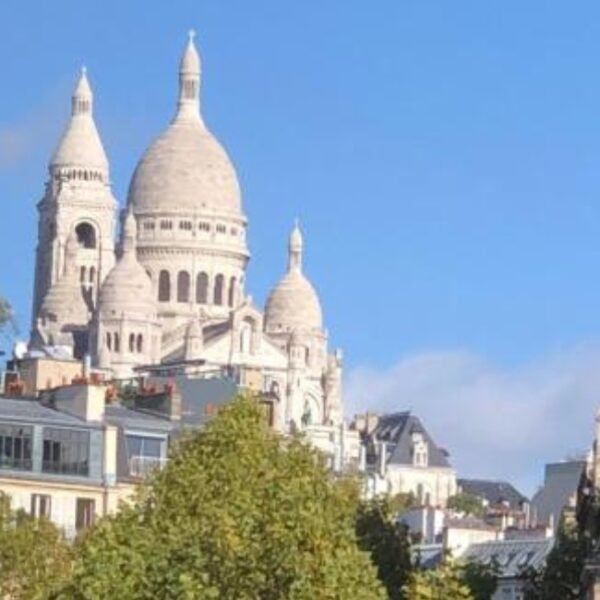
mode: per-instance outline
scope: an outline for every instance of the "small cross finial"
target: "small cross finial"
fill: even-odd
[[[196,35],[196,31],[194,29],[190,29],[188,32],[188,37],[190,42],[192,42],[194,39]]]
[[[81,69],[81,73],[82,75],[86,75],[87,71],[87,67],[84,65],[82,65]]]

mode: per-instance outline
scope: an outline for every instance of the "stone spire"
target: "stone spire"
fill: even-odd
[[[93,94],[87,76],[87,69],[84,65],[81,69],[80,77],[72,95],[72,116],[84,114],[92,115],[93,111]]]
[[[123,226],[122,251],[123,257],[131,257],[135,258],[136,246],[137,224],[131,208],[129,208],[126,215]]]
[[[177,108],[176,121],[182,119],[200,119],[199,98],[200,76],[201,67],[200,60],[194,41],[195,33],[192,29],[188,37],[188,41],[180,62],[179,77],[179,95]]]
[[[73,93],[71,103],[71,118],[66,130],[51,160],[50,165],[51,170],[66,170],[77,167],[77,171],[72,172],[74,177],[79,177],[80,172],[83,180],[94,180],[97,173],[101,176],[103,180],[107,180],[109,167],[107,158],[100,137],[93,118],[93,93],[87,75],[87,70],[83,66],[80,76]]]
[[[301,271],[302,267],[303,238],[299,226],[298,220],[296,219],[294,227],[290,235],[288,247],[289,258],[288,259],[288,271],[296,270]]]

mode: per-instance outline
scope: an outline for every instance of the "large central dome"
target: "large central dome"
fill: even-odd
[[[143,156],[134,173],[129,190],[129,204],[138,212],[150,212],[157,210],[216,212],[239,213],[241,209],[240,191],[236,173],[226,152],[212,135],[199,120],[177,119],[158,137]]]
[[[240,190],[235,170],[226,152],[204,124],[199,109],[200,60],[191,37],[180,64],[180,90],[177,114],[167,129],[153,142],[140,161],[134,173],[129,190],[128,202],[136,214],[152,212],[193,212],[197,214],[241,214]]]

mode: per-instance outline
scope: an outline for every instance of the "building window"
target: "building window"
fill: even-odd
[[[86,278],[86,268],[85,266],[81,266],[80,269],[80,282],[85,282]]]
[[[196,284],[196,302],[200,304],[206,304],[208,300],[208,276],[206,272],[202,272],[197,275]]]
[[[225,225],[220,224],[216,226],[216,229],[217,233],[225,234],[227,231],[227,229]]]
[[[77,532],[92,525],[93,525],[95,517],[95,500],[86,498],[77,498],[76,503],[76,526]]]
[[[43,461],[42,468],[44,472],[65,474],[70,475],[89,476],[89,449],[90,439],[89,432],[84,431],[58,428],[43,428]]]
[[[214,295],[214,304],[219,306],[223,304],[223,297],[224,277],[222,274],[218,274],[215,280]]]
[[[230,283],[228,293],[228,304],[229,308],[234,306],[236,290],[236,280],[235,276],[230,278]]]
[[[211,231],[210,230],[210,224],[207,222],[199,222],[198,226],[199,230],[207,232]]]
[[[159,302],[170,302],[170,276],[169,272],[165,270],[161,270],[159,274],[159,281],[158,298]]]
[[[89,274],[89,282],[94,284],[96,275],[96,270],[94,266],[93,265],[90,269]]]
[[[131,353],[135,352],[135,334],[133,333],[131,333],[129,337],[129,352]]]
[[[136,344],[138,354],[143,352],[143,338],[142,334],[139,334],[137,335]]]
[[[106,337],[106,344],[109,351],[113,350],[112,349],[112,337],[110,332],[107,332]]]
[[[143,225],[144,230],[151,231],[153,231],[155,228],[155,223],[152,221],[145,221]]]
[[[190,276],[188,272],[184,271],[180,271],[178,274],[177,283],[177,302],[189,302],[190,282]]]
[[[119,333],[114,332],[114,351],[117,353],[121,352],[120,351],[120,338]]]
[[[191,231],[193,227],[193,225],[191,221],[180,221],[179,224],[179,229],[189,231]]]
[[[30,513],[32,517],[39,518],[43,517],[47,519],[51,519],[51,496],[46,494],[31,494],[31,508]]]
[[[240,335],[240,352],[243,354],[249,354],[251,351],[252,333],[253,327],[251,323],[246,320],[244,320],[242,324]]]
[[[163,230],[172,230],[172,221],[168,220],[162,220],[160,223],[160,229]]]
[[[428,467],[428,445],[421,433],[413,433],[412,438],[412,443],[413,465],[421,467]]]
[[[79,245],[86,249],[96,249],[96,233],[94,228],[90,223],[84,222],[76,226],[75,231]]]
[[[28,470],[32,470],[32,442],[33,428],[30,426],[24,426],[4,424],[0,424],[0,469]]]
[[[162,438],[131,434],[127,434],[126,437],[127,450],[129,459],[130,475],[137,477],[142,477],[146,475],[154,469],[164,464],[165,448],[165,440]]]

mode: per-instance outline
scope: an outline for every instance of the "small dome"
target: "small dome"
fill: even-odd
[[[55,151],[50,163],[52,167],[74,167],[99,170],[108,173],[108,161],[97,129],[92,114],[92,105],[93,99],[91,89],[85,71],[82,72],[74,92],[72,102],[72,112],[71,119]]]
[[[288,272],[276,286],[269,296],[265,307],[265,328],[267,332],[273,333],[284,332],[322,330],[322,310],[318,296],[313,286],[300,270],[294,269]]]
[[[136,311],[146,312],[154,309],[153,292],[150,277],[133,256],[127,255],[120,259],[107,276],[100,289],[98,307],[100,311],[114,310],[118,313]]]
[[[84,299],[80,285],[77,278],[77,271],[76,258],[78,246],[76,237],[73,232],[67,241],[65,252],[65,267],[62,277],[50,287],[43,300],[40,309],[40,316],[56,321],[60,319],[61,323],[65,325],[78,324],[86,324],[89,319],[89,309]]]
[[[59,317],[61,322],[66,325],[75,324],[86,324],[89,319],[89,309],[84,300],[80,286],[76,282],[70,281],[68,277],[64,276],[49,289],[42,302],[40,313],[41,317],[50,317],[55,320]]]
[[[100,288],[98,306],[100,313],[107,313],[114,312],[115,314],[140,312],[146,314],[155,312],[154,294],[151,281],[148,274],[137,260],[135,245],[136,226],[134,216],[129,211],[124,224],[123,255],[109,273]]]
[[[226,152],[199,119],[176,119],[161,136],[159,136],[142,157],[134,173],[129,190],[128,203],[136,213],[159,210],[176,211],[181,210],[198,212],[241,213],[240,188],[234,168]]]

